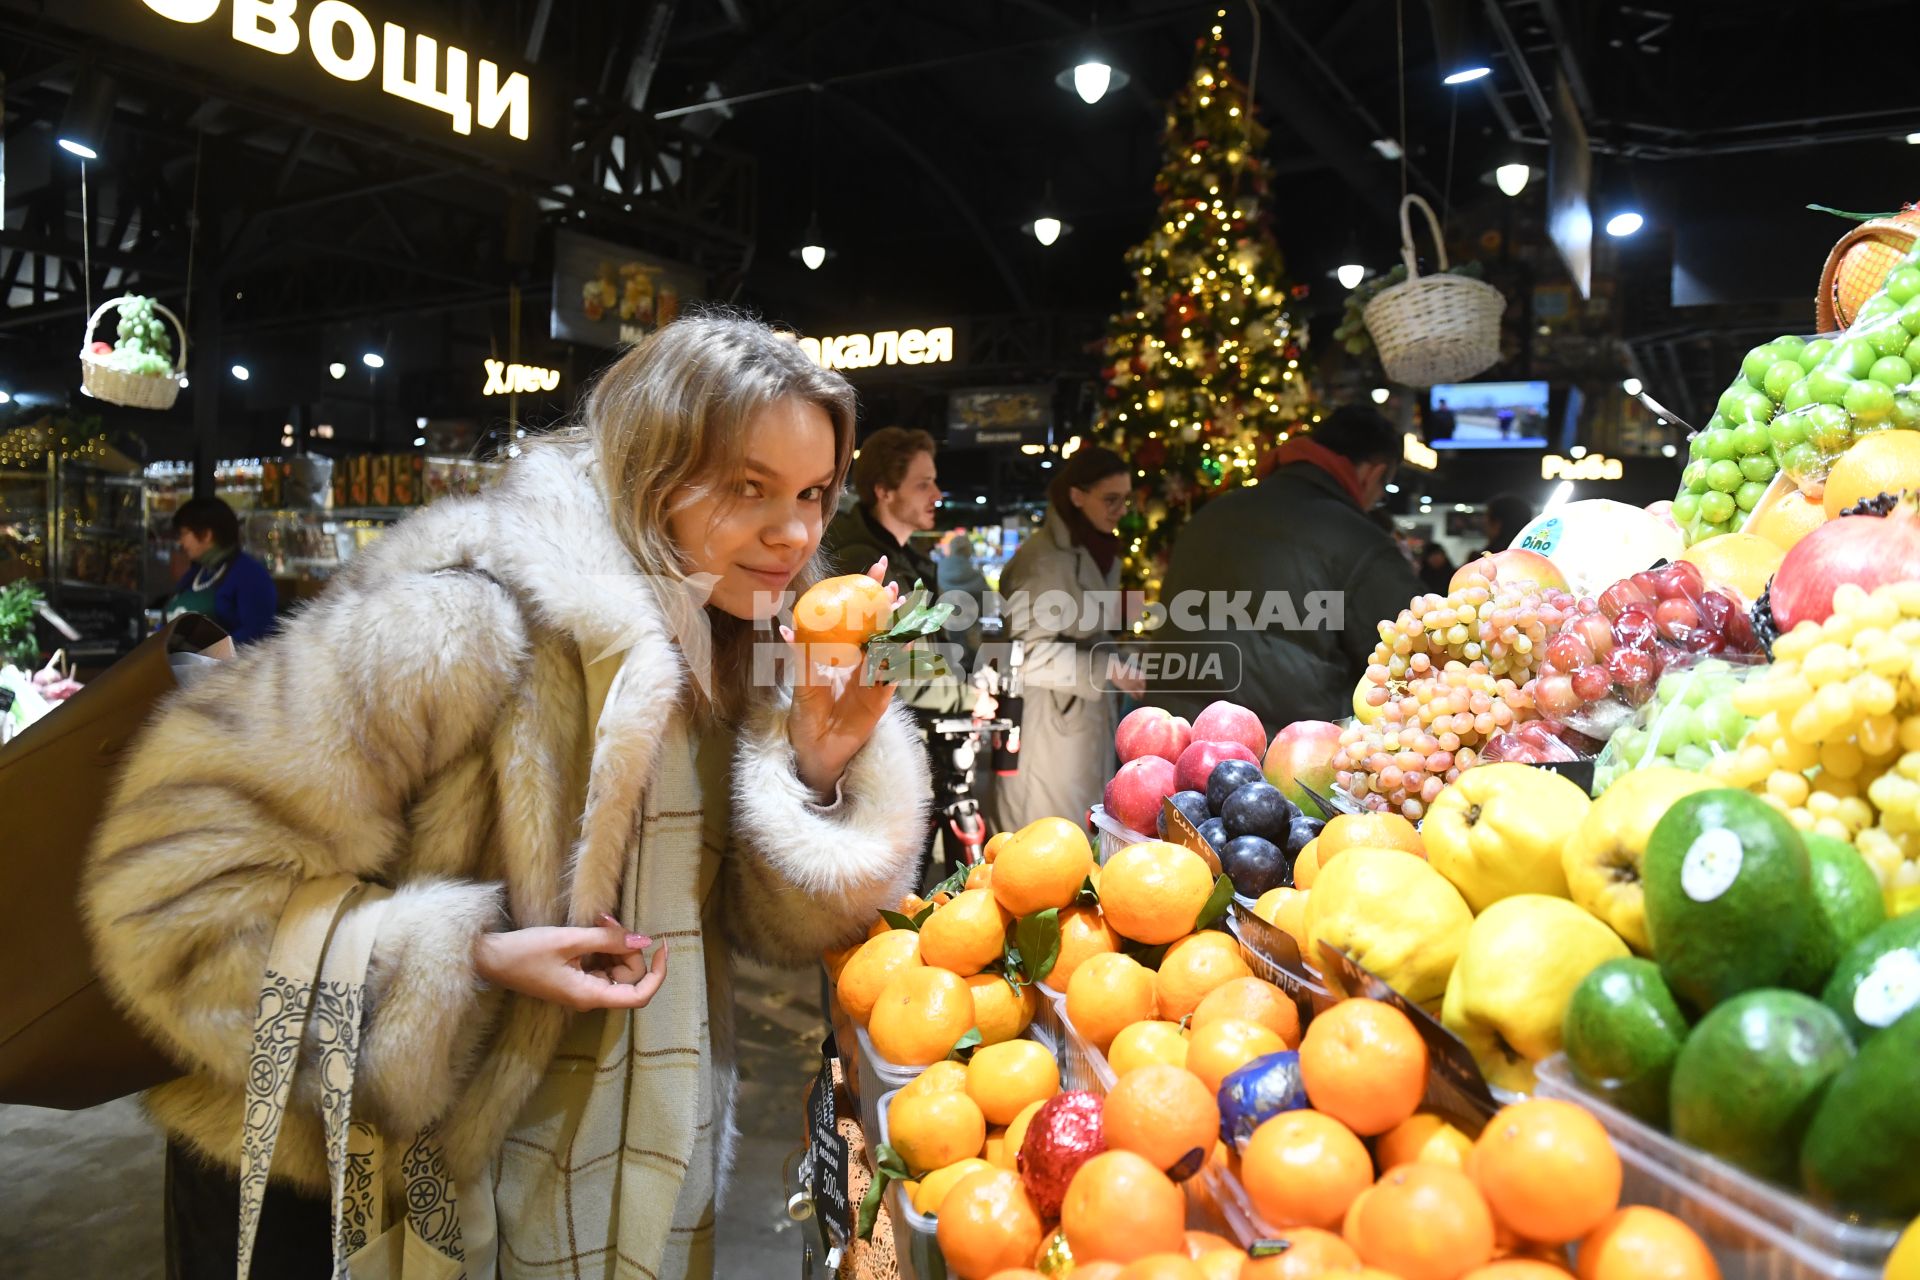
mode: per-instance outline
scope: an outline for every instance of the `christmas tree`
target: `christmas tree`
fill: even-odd
[[[1315,411],[1288,302],[1306,291],[1290,290],[1265,210],[1271,191],[1271,167],[1261,154],[1267,132],[1255,121],[1246,84],[1234,75],[1220,24],[1225,11],[1197,42],[1194,65],[1167,116],[1163,163],[1154,185],[1161,202],[1154,232],[1126,255],[1132,281],[1120,311],[1111,318],[1105,350],[1107,384],[1098,435],[1143,473],[1141,499],[1123,524],[1128,581],[1156,590],[1176,528],[1200,501],[1236,485],[1256,483],[1261,456],[1313,417]]]

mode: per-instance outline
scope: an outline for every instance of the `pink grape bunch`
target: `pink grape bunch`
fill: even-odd
[[[1334,759],[1338,789],[1368,810],[1397,813],[1418,822],[1446,785],[1479,762],[1479,753],[1494,735],[1536,717],[1530,693],[1512,677],[1493,675],[1485,662],[1448,661],[1436,668],[1428,654],[1408,655],[1425,661],[1398,696],[1376,704],[1380,709],[1372,723],[1356,723],[1343,730]]]
[[[1386,705],[1407,681],[1417,681],[1443,662],[1481,663],[1489,674],[1523,684],[1534,675],[1549,637],[1573,611],[1576,598],[1562,590],[1541,587],[1531,581],[1493,582],[1476,571],[1459,578],[1450,593],[1417,596],[1393,619],[1378,623],[1379,641],[1369,659],[1367,702],[1374,707]]]

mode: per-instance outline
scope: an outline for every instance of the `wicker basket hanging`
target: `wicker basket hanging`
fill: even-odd
[[[1824,264],[1816,300],[1817,332],[1827,333],[1850,328],[1861,306],[1883,287],[1888,276],[1920,238],[1920,208],[1909,207],[1889,217],[1870,219],[1850,229],[1833,247]]]
[[[1401,203],[1402,254],[1409,279],[1383,291],[1365,305],[1364,320],[1389,379],[1414,388],[1472,378],[1500,360],[1500,320],[1506,301],[1498,289],[1483,281],[1447,273],[1449,265],[1439,223],[1429,204],[1419,195],[1407,195]],[[1439,272],[1423,276],[1419,275],[1409,214],[1415,205],[1423,212],[1437,247]]]
[[[180,336],[173,372],[166,375],[137,374],[111,367],[107,357],[91,353],[97,322],[110,310],[117,311],[125,298],[115,298],[102,303],[89,317],[80,354],[83,385],[94,397],[114,404],[142,409],[165,410],[174,406],[181,388],[188,346],[187,332],[176,315],[157,300],[153,308],[174,326]]]

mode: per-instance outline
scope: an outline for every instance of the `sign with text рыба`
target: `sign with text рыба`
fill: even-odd
[[[530,71],[439,38],[404,0],[65,0],[48,11],[48,17],[93,32],[108,41],[251,83],[271,93],[531,173],[555,173],[560,151],[553,134],[560,118],[534,84]]]

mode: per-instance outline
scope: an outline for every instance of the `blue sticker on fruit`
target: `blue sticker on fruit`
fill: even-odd
[[[1542,522],[1522,538],[1517,545],[1519,549],[1529,550],[1545,555],[1550,555],[1556,549],[1564,531],[1564,523],[1556,516]]]
[[[1228,1075],[1218,1091],[1222,1139],[1235,1151],[1241,1151],[1261,1123],[1285,1111],[1308,1108],[1309,1104],[1301,1075],[1298,1052],[1284,1051],[1256,1058]]]

